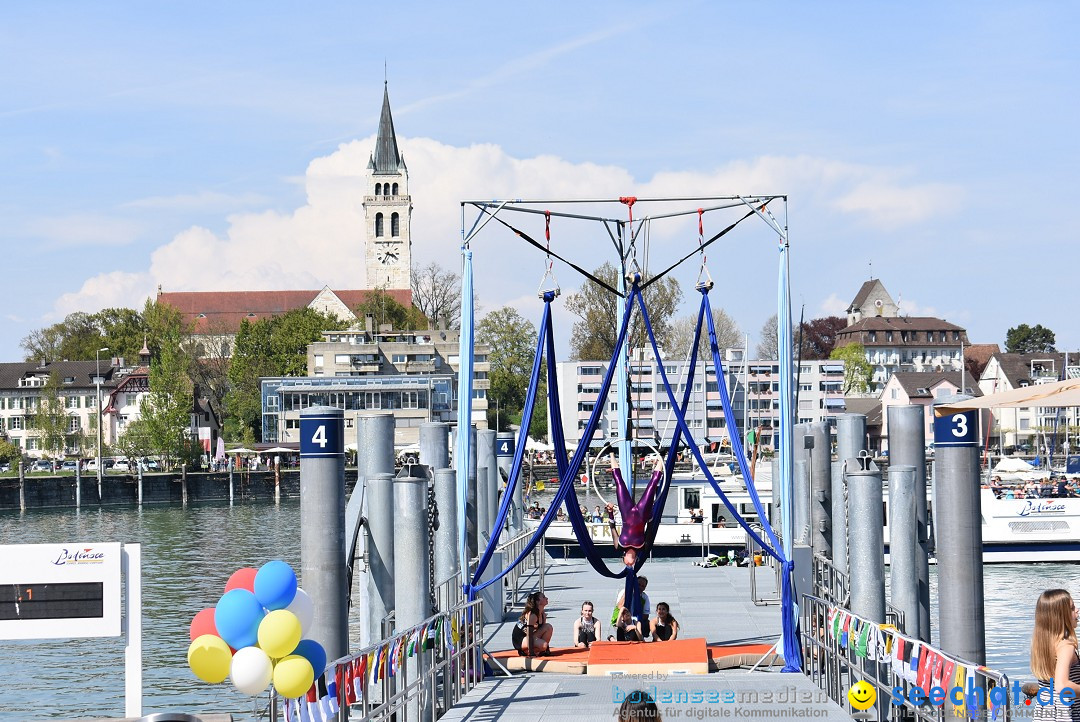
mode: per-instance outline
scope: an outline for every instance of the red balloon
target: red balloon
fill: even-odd
[[[225,593],[234,589],[244,589],[254,593],[254,581],[258,570],[254,568],[241,568],[231,575],[225,587]]]
[[[215,622],[215,608],[211,607],[202,610],[196,614],[191,623],[189,631],[190,639],[193,641],[200,636],[208,634],[217,636],[217,632]]]

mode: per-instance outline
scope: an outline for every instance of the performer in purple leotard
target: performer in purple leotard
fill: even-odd
[[[618,505],[623,522],[616,546],[625,549],[623,560],[626,566],[633,567],[636,563],[638,550],[642,548],[645,542],[645,527],[652,517],[652,509],[663,473],[663,460],[658,456],[655,463],[653,474],[640,499],[636,503],[626,485],[617,464],[615,455],[610,455],[609,459],[611,464],[611,472],[615,482]],[[614,527],[614,507],[608,503],[607,508],[612,527]]]

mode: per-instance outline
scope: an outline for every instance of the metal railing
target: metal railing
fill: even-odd
[[[751,599],[756,606],[762,606],[777,605],[781,603],[780,591],[781,587],[781,566],[774,557],[765,553],[749,534],[746,534],[746,546],[750,561],[749,575]],[[769,569],[774,583],[775,596],[770,597],[758,596],[758,568]],[[754,561],[760,555],[762,562],[761,567],[757,566]],[[756,525],[754,530],[761,533],[761,527]]]
[[[546,561],[545,549],[546,535],[523,560],[521,564],[511,569],[503,579],[504,598],[503,613],[515,608],[523,606],[528,592],[532,590],[532,584],[528,584],[528,591],[523,592],[522,577],[534,570],[538,570],[538,591],[544,592]],[[509,563],[523,551],[536,530],[526,530],[497,547],[496,551],[502,553],[505,565]]]
[[[850,712],[847,693],[851,686],[862,680],[873,686],[877,695],[872,711],[854,712],[854,717],[894,721],[919,720],[940,722],[959,718],[973,720],[1011,720],[1009,690],[1010,683],[1007,675],[966,660],[946,654],[938,649],[907,636],[898,630],[887,630],[894,646],[901,639],[906,646],[919,642],[923,655],[928,651],[941,658],[942,667],[954,671],[961,665],[966,672],[962,686],[966,693],[969,687],[982,690],[981,700],[966,698],[964,704],[956,705],[948,692],[954,687],[954,680],[937,678],[925,683],[924,693],[929,693],[932,687],[941,687],[946,691],[944,703],[936,706],[929,704],[916,705],[911,703],[909,694],[914,684],[894,667],[891,652],[883,655],[885,659],[871,659],[869,654],[859,655],[853,642],[844,647],[829,628],[830,612],[850,614],[847,610],[820,597],[804,595],[800,607],[800,630],[805,674],[835,702]],[[872,624],[869,620],[851,615],[860,624]],[[903,702],[897,705],[894,690],[900,691]],[[991,689],[1002,687],[1006,694],[991,694]],[[994,700],[993,712],[987,704]]]
[[[337,680],[337,721],[342,722],[347,718],[355,721],[435,722],[483,679],[483,629],[482,600],[478,599],[435,614],[421,623],[357,652],[332,662],[328,667],[327,676]],[[284,709],[290,701],[277,700],[270,722],[278,722],[277,709]]]
[[[836,606],[847,608],[850,603],[850,581],[848,575],[834,566],[830,560],[822,555],[815,555],[813,562],[813,587],[815,595]],[[885,609],[886,623],[895,627],[902,632],[906,631],[905,612],[886,601]]]

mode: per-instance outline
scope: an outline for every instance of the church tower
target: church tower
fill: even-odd
[[[411,198],[408,191],[407,169],[398,148],[391,113],[387,89],[384,82],[384,96],[375,148],[369,160],[368,168],[371,172],[367,193],[364,198],[366,250],[367,288],[394,289],[411,289]]]

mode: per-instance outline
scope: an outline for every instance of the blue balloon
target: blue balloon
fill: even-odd
[[[302,656],[310,662],[315,672],[316,677],[320,677],[326,667],[327,657],[325,650],[317,641],[310,639],[305,639],[300,641],[296,648],[291,654]]]
[[[216,606],[214,620],[219,635],[233,650],[258,644],[257,631],[260,623],[265,615],[265,611],[253,593],[245,589],[233,589],[223,595]]]
[[[297,587],[297,580],[295,572],[285,561],[275,560],[266,563],[257,572],[254,582],[254,594],[262,606],[271,611],[286,608],[294,599]]]

